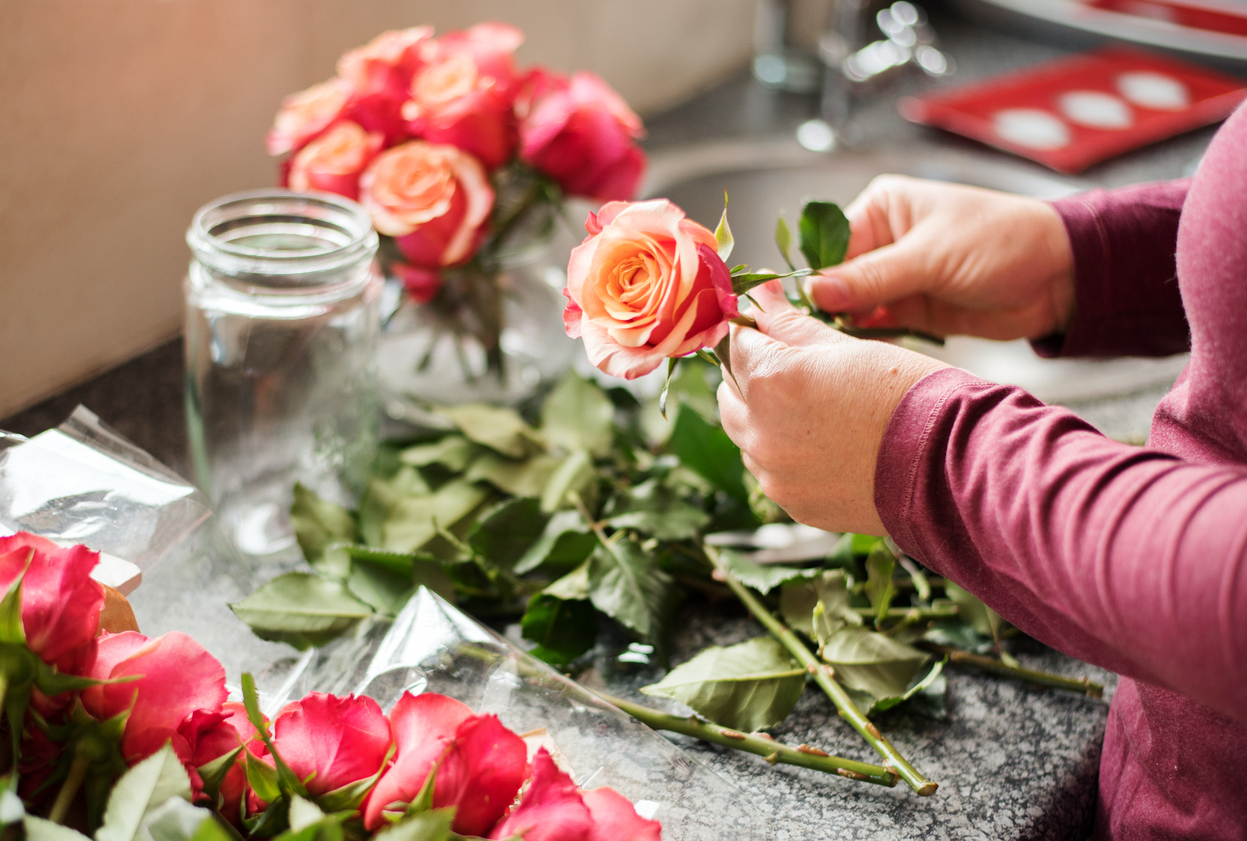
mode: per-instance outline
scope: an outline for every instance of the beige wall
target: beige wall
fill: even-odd
[[[263,152],[263,136],[283,95],[332,75],[336,55],[384,29],[431,22],[443,31],[491,18],[513,22],[529,34],[520,62],[596,70],[644,115],[669,106],[744,66],[750,53],[754,0],[0,0],[0,418],[174,336],[181,326],[181,279],[188,256],[182,235],[195,208],[218,195],[275,183],[275,164]]]

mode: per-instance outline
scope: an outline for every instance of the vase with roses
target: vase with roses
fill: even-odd
[[[595,203],[632,198],[642,177],[646,160],[636,141],[643,134],[640,120],[614,91],[592,73],[559,74],[542,67],[519,68],[514,57],[523,33],[504,23],[487,23],[437,36],[426,26],[385,33],[340,57],[336,77],[285,99],[266,142],[271,155],[283,155],[282,181],[294,191],[329,191],[360,202],[382,236],[381,266],[389,280],[391,307],[378,365],[391,414],[418,416],[421,404],[479,401],[514,403],[564,371],[574,350],[561,336],[562,270],[545,260],[545,249],[565,202],[578,197]]]

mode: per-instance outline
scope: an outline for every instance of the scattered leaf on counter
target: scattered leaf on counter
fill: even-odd
[[[547,442],[566,451],[581,449],[588,451],[596,459],[609,455],[613,441],[614,406],[600,387],[572,372],[565,376],[547,398],[542,408],[542,434]]]
[[[456,425],[465,437],[511,458],[522,459],[544,449],[545,443],[540,434],[526,423],[515,410],[509,408],[478,404],[469,404],[458,406],[441,407],[436,411]]]
[[[372,608],[351,594],[343,583],[306,573],[292,572],[280,576],[262,586],[241,602],[230,605],[234,613],[251,627],[256,634],[264,639],[287,642],[299,648],[323,644],[360,619],[373,614]]]
[[[595,607],[650,642],[658,642],[674,603],[674,590],[672,577],[660,568],[656,558],[630,538],[617,539],[609,546],[599,546],[588,560],[588,575],[591,601]]]

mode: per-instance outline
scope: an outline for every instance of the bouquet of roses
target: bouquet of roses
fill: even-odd
[[[435,37],[428,26],[388,32],[340,57],[337,76],[285,99],[266,142],[271,155],[285,155],[281,181],[295,191],[330,191],[362,203],[383,239],[383,263],[388,275],[401,280],[412,298],[452,313],[468,308],[473,314],[458,325],[481,341],[496,372],[499,368],[500,303],[495,278],[512,239],[547,235],[565,196],[581,196],[600,201],[631,199],[643,174],[645,158],[635,141],[643,133],[640,120],[614,91],[592,73],[579,72],[567,77],[541,67],[518,70],[513,55],[523,40],[522,32],[502,23],[487,23]]]
[[[27,837],[41,841],[85,840],[82,829],[105,841],[143,837],[205,841],[275,837],[289,841],[361,839],[377,834],[393,839],[526,838],[536,841],[618,841],[660,838],[660,824],[640,817],[626,798],[607,787],[582,792],[543,746],[530,755],[530,745],[492,715],[475,715],[465,704],[440,694],[402,695],[387,716],[371,697],[313,692],[283,708],[271,722],[261,713],[251,677],[243,675],[241,703],[229,701],[223,666],[189,636],[174,631],[152,640],[138,632],[124,600],[89,577],[99,555],[79,545],[66,550],[43,538],[21,533],[0,540],[0,683],[11,749],[0,785],[0,818],[6,825],[22,820]]]

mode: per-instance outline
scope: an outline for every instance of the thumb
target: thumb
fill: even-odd
[[[897,242],[865,253],[841,265],[826,269],[810,278],[808,289],[815,303],[829,313],[866,310],[931,289],[934,284],[928,250],[903,239]]]
[[[821,322],[796,309],[788,300],[779,281],[775,280],[760,286],[752,293],[759,307],[753,314],[762,333],[785,344],[800,347],[835,341],[840,337],[839,333]]]

